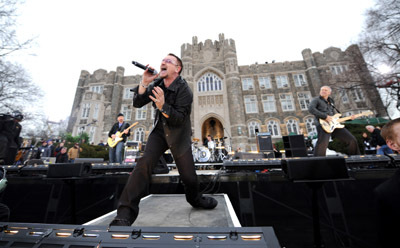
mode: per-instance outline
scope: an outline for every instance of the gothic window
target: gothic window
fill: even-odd
[[[310,103],[311,99],[311,94],[308,92],[298,92],[297,95],[298,95],[298,99],[300,106],[302,110],[308,110],[308,107]]]
[[[347,71],[348,67],[347,65],[337,65],[333,66],[330,66],[331,73],[335,75],[337,75],[341,74],[346,71]]]
[[[155,118],[156,113],[157,113],[156,109],[152,107],[151,110],[151,119],[154,120]]]
[[[279,95],[282,108],[282,111],[293,111],[295,110],[293,102],[292,95],[290,94],[281,94]]]
[[[99,93],[101,94],[103,91],[103,85],[94,85],[90,87],[90,91],[94,92]]]
[[[364,95],[360,86],[356,86],[354,87],[350,90],[350,92],[351,98],[356,102],[365,101],[364,96]]]
[[[305,119],[306,128],[308,136],[312,136],[317,135],[317,132],[313,117],[309,117]]]
[[[221,91],[222,89],[222,81],[218,76],[213,73],[207,73],[201,77],[197,83],[197,86],[198,92],[213,91]]]
[[[275,97],[274,95],[261,95],[262,101],[264,112],[276,112],[276,108]]]
[[[288,134],[298,134],[298,122],[294,119],[290,119],[286,121],[286,123]]]
[[[294,74],[293,76],[294,82],[296,87],[305,86],[307,85],[306,78],[305,80],[305,75],[303,74]]]
[[[125,120],[131,120],[131,117],[132,111],[129,106],[130,105],[122,105],[121,108],[121,112],[124,116]]]
[[[242,86],[243,90],[253,90],[254,88],[254,83],[252,78],[243,78],[242,81]]]
[[[271,80],[270,76],[265,76],[267,77],[258,77],[259,83],[260,90],[261,89],[271,89]]]
[[[134,92],[129,91],[132,89],[130,88],[124,88],[123,100],[124,99],[131,99],[133,98],[133,94]]]
[[[249,96],[244,96],[244,100],[246,112],[247,114],[252,113],[258,113],[257,100],[255,95],[247,95]]]
[[[288,88],[289,86],[288,80],[286,75],[279,75],[274,78],[276,78],[277,88]]]
[[[249,122],[248,125],[249,133],[249,137],[253,137],[252,138],[256,136],[256,132],[259,132],[260,128],[260,124],[257,122],[255,121],[251,121],[253,122]]]
[[[270,120],[267,122],[267,126],[268,132],[270,132],[272,137],[275,137],[280,136],[280,127],[278,122],[274,120]]]
[[[134,141],[138,141],[142,142],[144,141],[144,137],[145,131],[144,133],[144,128],[140,127],[138,129],[137,127],[134,131]]]
[[[136,120],[144,120],[146,119],[147,109],[147,105],[144,106],[136,109]]]
[[[82,118],[87,118],[89,117],[90,109],[90,103],[85,103],[84,105],[83,103],[82,112]]]

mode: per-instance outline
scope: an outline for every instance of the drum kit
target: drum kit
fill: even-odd
[[[199,146],[200,139],[196,138],[193,138],[192,143],[192,150],[193,158],[194,162],[198,162],[203,163],[207,162],[211,163],[216,162],[224,162],[222,161],[228,158],[228,153],[225,148],[223,140],[227,138],[225,137],[219,140],[215,139],[212,144],[209,144],[208,147],[203,146]]]

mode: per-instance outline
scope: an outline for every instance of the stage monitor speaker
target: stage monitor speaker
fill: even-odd
[[[282,160],[282,168],[285,173],[290,180],[326,180],[345,179],[349,178],[348,171],[344,157],[338,157],[312,157],[306,158],[288,159]]]
[[[91,163],[59,163],[57,164],[49,164],[47,175],[48,178],[58,178],[77,177],[81,177],[90,175],[92,170],[92,166]]]
[[[306,157],[308,156],[307,152],[307,148],[305,144],[304,136],[302,135],[290,135],[288,136],[283,136],[282,138],[284,146],[285,152],[286,157]]]
[[[266,152],[273,151],[273,148],[271,134],[267,132],[268,133],[257,133],[257,146],[258,152]]]

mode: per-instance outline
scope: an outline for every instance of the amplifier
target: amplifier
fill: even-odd
[[[40,224],[8,223],[0,222],[1,247],[51,247],[62,248],[83,247],[87,248],[92,247],[155,247],[160,248],[201,247],[214,248],[230,247],[271,248],[280,247],[279,243],[272,227],[223,227],[219,228],[201,227],[122,227],[114,226],[110,228],[106,226],[64,225]]]

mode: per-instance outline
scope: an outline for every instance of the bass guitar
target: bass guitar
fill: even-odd
[[[323,119],[319,119],[319,124],[320,122],[321,126],[326,133],[331,133],[337,128],[344,128],[344,125],[340,123],[349,120],[353,119],[352,118],[351,116],[345,117],[340,118],[341,114],[338,113],[332,116],[332,120],[330,121],[329,122]],[[373,112],[371,111],[366,111],[355,115],[356,118],[363,116],[368,116],[373,114]]]
[[[115,134],[115,138],[114,139],[110,137],[108,138],[107,142],[109,146],[113,148],[114,147],[122,140],[123,140],[122,136],[123,134],[124,133],[119,131]],[[128,130],[133,127],[137,125],[139,123],[137,122],[134,123],[123,131]]]

